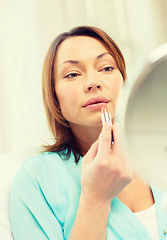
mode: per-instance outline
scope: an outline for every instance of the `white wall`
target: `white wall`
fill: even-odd
[[[159,45],[167,41],[167,0],[69,0],[1,0],[0,17],[0,103],[0,154],[35,145],[39,145],[50,140],[51,136],[48,129],[42,101],[41,90],[41,76],[43,59],[49,45],[55,36],[61,32],[70,30],[73,27],[79,25],[94,25],[103,29],[109,33],[116,41],[121,48],[125,56],[129,75],[140,62],[144,60],[147,54],[153,49]]]
[[[43,113],[43,109],[41,94],[41,71],[43,58],[41,49],[42,48],[34,3],[34,1],[28,0],[17,0],[13,1],[3,1],[3,6],[1,3],[0,30],[1,34],[0,43],[0,108],[1,112],[0,123],[0,140],[1,138],[0,152],[3,153],[10,151],[17,150],[32,145],[38,145],[47,133],[47,129],[45,125],[45,117]]]

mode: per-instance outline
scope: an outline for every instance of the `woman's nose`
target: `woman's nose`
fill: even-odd
[[[93,91],[102,90],[102,84],[100,82],[96,81],[92,81],[88,83],[87,83],[85,87],[85,91],[88,92]]]

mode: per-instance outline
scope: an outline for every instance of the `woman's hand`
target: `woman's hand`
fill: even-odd
[[[131,182],[132,178],[132,169],[123,151],[121,144],[120,138],[120,134],[118,124],[114,124],[113,126],[109,126],[105,124],[100,135],[100,137],[91,147],[85,156],[83,157],[82,162],[81,188],[81,193],[82,197],[92,201],[96,201],[102,203],[111,203],[112,199],[119,194],[124,187]],[[112,139],[111,135],[111,131],[113,131],[114,141],[113,146],[111,143]]]

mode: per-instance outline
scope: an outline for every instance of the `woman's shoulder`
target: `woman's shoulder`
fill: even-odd
[[[53,160],[57,163],[59,163],[60,165],[62,158],[61,159],[60,154],[56,152],[41,152],[43,153],[38,153],[29,157],[26,159],[24,161],[21,165],[19,169],[18,168],[18,172],[23,171],[29,171],[27,170],[31,169],[31,171],[37,169],[34,167],[38,166],[38,169],[43,166],[46,162],[51,164]]]
[[[30,157],[23,162],[23,163],[17,171],[14,177],[12,182],[12,186],[19,186],[30,183],[38,181],[40,184],[44,183],[48,177],[54,181],[56,181],[57,178],[60,182],[60,180],[65,177],[67,178],[70,176],[74,179],[76,175],[79,176],[80,174],[80,164],[76,165],[75,160],[75,159],[72,153],[69,158],[66,158],[66,154],[65,156],[66,151],[61,151],[63,152],[47,152],[39,153]]]
[[[35,173],[35,172],[39,172],[42,168],[46,168],[51,167],[56,164],[57,168],[62,165],[63,165],[63,153],[55,152],[42,152],[31,156],[24,160],[24,161],[18,169],[15,176],[19,175],[23,175],[23,177],[25,173],[31,173],[31,175]],[[69,161],[72,159],[70,158],[67,160]]]
[[[43,153],[38,153],[29,157],[23,161],[23,162],[20,166],[15,173],[14,178],[13,176],[12,186],[15,185],[20,185],[28,179],[30,179],[34,176],[38,176],[45,164],[48,163],[48,165],[52,163],[54,157],[55,162],[60,162],[60,157],[58,153],[51,153],[45,152]]]

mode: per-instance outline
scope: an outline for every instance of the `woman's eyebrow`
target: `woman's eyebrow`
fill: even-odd
[[[63,65],[67,63],[75,64],[79,64],[79,61],[75,60],[68,60],[64,61],[60,66],[61,68],[62,66]]]
[[[75,60],[67,60],[61,64],[70,63],[75,64],[79,64],[79,61]]]
[[[104,52],[106,53],[103,53],[97,56],[96,59],[102,58],[103,56],[108,55],[113,56],[108,52]]]
[[[60,66],[61,66],[67,63],[75,64],[79,64],[80,62],[76,60],[67,60],[63,62]],[[103,53],[97,56],[96,59],[97,60],[108,54],[108,55],[113,56],[108,52],[104,52],[106,53]]]

